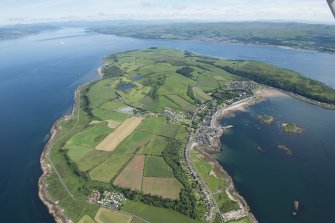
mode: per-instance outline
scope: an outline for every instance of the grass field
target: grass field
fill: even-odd
[[[132,216],[119,212],[112,210],[104,208],[100,208],[97,213],[95,217],[95,221],[98,223],[131,223],[133,218]]]
[[[95,180],[103,182],[108,182],[114,177],[115,177],[122,168],[128,161],[132,156],[127,154],[112,154],[108,159],[95,168],[89,172],[89,176],[90,176],[92,180]]]
[[[109,151],[113,151],[119,144],[133,132],[141,122],[144,118],[135,117],[131,117],[125,121],[113,132],[109,135],[99,144],[96,147],[97,150]]]
[[[84,215],[80,220],[78,223],[96,223],[90,216],[86,215]]]
[[[176,104],[180,106],[181,108],[182,109],[186,111],[194,111],[196,108],[196,106],[183,98],[178,95],[165,95],[165,96]]]
[[[215,175],[211,174],[213,168],[212,167],[209,163],[200,158],[200,156],[193,150],[192,149],[191,154],[192,161],[203,180],[204,180],[211,191],[216,194],[214,196],[221,210],[225,212],[229,212],[230,211],[239,209],[239,207],[237,203],[229,198],[225,191],[227,187],[226,182],[223,180],[216,177]]]
[[[154,156],[147,156],[145,160],[144,175],[146,177],[160,177],[165,178],[163,177],[169,178],[174,177],[173,171],[172,170],[166,163],[164,159],[165,158]]]
[[[117,83],[118,83],[117,79],[113,78],[111,79],[107,79],[101,80],[97,82],[93,85],[90,88],[87,94],[89,100],[90,106],[92,109],[97,107],[105,102],[110,99],[114,99],[118,97],[115,93],[115,88]]]
[[[218,82],[214,79],[208,76],[202,76],[202,77],[198,79],[198,86],[203,90],[212,90],[218,88],[219,86]]]
[[[114,130],[109,128],[106,124],[107,123],[99,123],[94,126],[89,128],[86,130],[75,135],[65,144],[65,148],[69,150],[68,153],[69,157],[75,162],[78,163],[80,160],[82,158],[99,143],[110,133]]]
[[[192,89],[195,96],[197,98],[202,101],[207,101],[212,99],[209,95],[204,92],[201,88],[197,87],[193,87]]]
[[[168,139],[158,136],[152,136],[151,141],[147,144],[139,149],[138,154],[152,155],[161,156],[164,150],[168,143]]]
[[[144,177],[143,180],[142,188],[143,192],[149,194],[162,196],[163,198],[178,199],[182,186],[180,182],[177,179],[173,178],[168,178],[148,177]]]
[[[176,135],[175,134],[175,139],[181,141],[185,141],[187,134],[187,130],[185,126],[186,125],[182,125],[179,129]]]
[[[202,221],[198,221],[190,218],[175,211],[167,209],[146,205],[141,203],[128,200],[122,208],[122,210],[123,210],[136,215],[150,222],[151,223],[199,223]]]
[[[92,111],[92,112],[94,115],[95,116],[102,120],[110,120],[110,119],[122,122],[123,121],[125,121],[128,117],[129,119],[129,115],[128,115],[113,111],[114,110],[107,110],[105,109],[97,108]]]
[[[137,129],[145,132],[152,133],[156,133],[166,121],[164,117],[150,117],[152,118],[147,118],[143,120],[141,124],[139,125]]]
[[[108,152],[103,151],[91,150],[82,157],[77,164],[79,168],[79,170],[84,171],[86,171],[95,167],[104,162],[111,154]]]
[[[174,139],[178,131],[181,126],[181,125],[169,123],[165,123],[167,124],[162,125],[158,131],[155,133],[158,135],[164,136],[169,138]]]
[[[141,155],[139,155],[134,157],[122,171],[120,174],[113,183],[114,184],[122,187],[134,189],[132,190],[141,190],[142,184],[143,172],[144,168],[145,156]]]
[[[150,141],[155,137],[152,134],[140,131],[136,131],[136,129],[132,134],[125,139],[114,151],[116,153],[135,153],[138,149],[141,150],[142,150],[142,148],[146,147],[146,145],[150,143]]]

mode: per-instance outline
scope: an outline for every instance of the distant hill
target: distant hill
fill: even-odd
[[[335,26],[331,25],[292,23],[249,22],[221,22],[217,23],[182,23],[158,25],[137,25],[115,26],[102,26],[91,29],[101,33],[140,38],[163,39],[196,40],[202,40],[224,42],[243,43],[265,45],[283,46],[288,47],[334,53],[335,51]]]
[[[59,27],[51,25],[41,24],[36,24],[32,25],[18,25],[12,26],[0,27],[0,40],[15,38],[19,38],[25,36],[33,34],[37,34],[43,31],[60,29],[59,28]]]

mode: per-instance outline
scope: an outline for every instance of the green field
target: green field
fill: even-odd
[[[106,102],[106,100],[118,98],[115,92],[115,88],[117,85],[117,80],[115,79],[106,79],[104,80],[99,81],[90,88],[87,94],[88,98],[90,102],[90,106],[92,109],[97,107]]]
[[[197,98],[202,101],[207,101],[212,99],[209,95],[204,92],[201,88],[197,87],[193,87],[192,89],[195,96]]]
[[[105,182],[109,182],[112,178],[116,176],[125,164],[129,161],[132,156],[127,154],[113,154],[105,161],[95,168],[89,172],[89,176],[90,176],[92,180],[100,181]]]
[[[195,105],[194,105],[188,101],[187,101],[183,98],[177,95],[165,95],[166,97],[176,104],[182,109],[186,111],[192,111],[196,109]]]
[[[174,222],[187,223],[198,223],[202,222],[189,218],[186,216],[179,213],[178,212],[167,209],[155,207],[144,204],[137,202],[131,201],[127,201],[122,209],[123,210],[138,216],[152,223],[170,223]]]
[[[78,223],[96,223],[90,216],[86,215],[84,215],[80,220]]]
[[[154,133],[158,132],[161,127],[166,121],[164,117],[150,117],[152,118],[147,118],[144,120],[142,122],[138,127],[137,130],[139,130],[150,133]]]
[[[176,200],[179,198],[182,187],[183,188],[181,184],[178,180],[173,177],[174,178],[170,178],[162,177],[164,178],[154,177],[143,177],[142,184],[142,191],[146,194],[156,195],[169,199]]]
[[[160,130],[155,134],[163,136],[174,139],[178,131],[181,126],[177,124],[174,124],[168,123],[166,124],[162,126],[161,126]]]
[[[121,153],[119,154],[126,153],[134,153],[138,150],[140,150],[148,144],[150,143],[150,141],[154,139],[154,136],[152,134],[140,131],[135,131],[129,136],[116,148],[115,153]]]
[[[160,136],[154,136],[150,139],[152,140],[147,144],[139,149],[137,153],[139,154],[152,155],[161,156],[165,148],[168,143],[168,139],[165,138]]]
[[[227,96],[223,89],[209,90],[228,82],[242,80],[241,76],[231,74],[225,70],[228,65],[240,71],[257,72],[258,77],[263,78],[266,73],[271,80],[286,81],[299,80],[298,85],[306,81],[310,84],[312,94],[317,94],[324,86],[293,72],[254,62],[236,61],[227,61],[195,55],[189,52],[157,48],[150,49],[120,53],[106,58],[105,62],[109,65],[105,69],[104,77],[99,81],[93,82],[82,88],[77,97],[76,109],[73,118],[63,120],[57,124],[59,132],[51,146],[50,155],[52,170],[46,179],[48,193],[53,200],[57,200],[60,207],[73,222],[88,221],[86,216],[94,217],[100,206],[88,204],[87,200],[92,190],[113,191],[124,193],[128,200],[124,209],[153,223],[158,222],[200,222],[189,218],[201,219],[206,211],[205,205],[195,181],[188,173],[184,159],[183,150],[188,134],[200,119],[201,112],[193,123],[191,123],[192,113],[188,112],[197,108],[201,97],[205,100],[209,99],[208,92],[213,98],[206,105],[214,107],[221,103],[218,98]],[[126,105],[140,108],[135,110],[136,116],[146,117],[136,130],[121,142],[114,151],[107,152],[94,150],[95,146],[114,130],[106,125],[108,120],[123,121],[131,116],[115,111]],[[192,152],[192,158],[200,174],[215,195],[216,200],[223,211],[236,210],[236,203],[231,201],[224,192],[227,186],[225,181],[210,174],[213,168]],[[125,91],[114,90],[121,83],[130,83],[136,85],[133,89]],[[184,114],[174,123],[170,123],[170,114],[163,112],[166,107],[171,108],[173,115]],[[184,67],[191,67],[191,76],[176,72]],[[141,157],[129,166],[133,157]],[[142,78],[135,81],[131,79],[138,76]],[[110,184],[115,181],[120,187]],[[124,107],[122,112],[128,112]],[[170,208],[159,208],[155,206]],[[155,195],[160,195],[167,199]]]
[[[132,216],[116,211],[104,208],[100,208],[96,216],[95,217],[95,221],[98,223],[131,223],[133,218]]]
[[[84,157],[81,158],[77,164],[79,168],[79,170],[84,171],[86,171],[95,167],[104,162],[111,154],[107,152],[104,151],[92,150],[87,153],[86,153]]]
[[[198,154],[194,151],[191,151],[192,162],[193,162],[197,170],[202,178],[206,183],[210,190],[215,194],[214,196],[221,210],[225,212],[229,212],[230,211],[239,209],[239,207],[237,203],[229,199],[229,198],[225,191],[227,187],[226,183],[224,180],[220,179],[215,176],[211,174],[210,174],[213,168],[212,167],[209,163],[200,158]]]
[[[92,112],[96,117],[102,120],[109,120],[111,119],[117,121],[125,121],[130,116],[122,113],[116,112],[112,110],[100,109],[102,108],[97,108],[92,111]]]
[[[170,177],[174,177],[174,175],[172,169],[168,166],[164,160],[164,158],[155,156],[147,156],[145,161],[144,176],[147,177],[165,177],[169,178]]]
[[[106,123],[100,123],[95,126],[91,127],[86,130],[75,135],[66,143],[65,148],[69,150],[68,154],[71,159],[77,163],[90,151],[92,151],[95,147],[98,144],[110,133],[114,131],[108,127]]]

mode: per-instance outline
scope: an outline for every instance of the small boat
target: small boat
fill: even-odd
[[[293,202],[294,210],[292,214],[295,216],[296,214],[297,216],[297,212],[299,209],[299,200],[298,202],[297,200]]]

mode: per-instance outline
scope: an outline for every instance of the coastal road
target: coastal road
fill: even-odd
[[[214,204],[216,210],[210,209],[209,212],[212,215],[209,221],[212,222],[214,221],[216,216],[217,215],[214,214],[219,213],[220,217],[222,216],[221,212],[217,203],[211,191],[206,184],[204,180],[203,180],[198,172],[194,166],[190,155],[190,152],[194,143],[193,137],[192,133],[189,137],[188,143],[186,145],[184,151],[185,160],[187,165],[191,172],[192,173],[193,172],[196,179],[198,181],[200,186],[204,192],[205,195],[208,201],[212,204]]]

